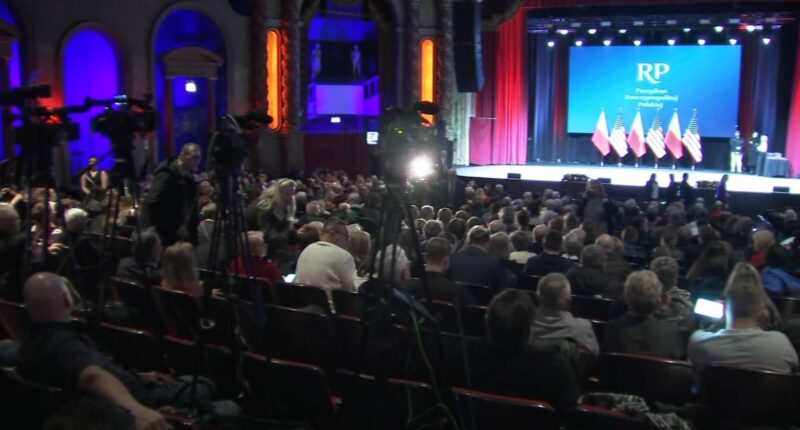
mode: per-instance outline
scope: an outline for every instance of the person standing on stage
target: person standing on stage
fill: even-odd
[[[742,173],[743,143],[743,139],[741,138],[739,130],[736,130],[733,137],[729,140],[730,152],[730,173]]]
[[[754,174],[756,171],[757,162],[758,158],[758,149],[760,142],[759,133],[754,131],[751,138],[748,143],[747,147],[746,158],[746,168],[748,173]]]
[[[89,165],[88,169],[80,178],[80,184],[81,190],[84,195],[84,206],[91,212],[95,214],[102,211],[102,202],[105,193],[109,185],[109,178],[107,172],[99,169],[98,165],[99,161],[95,155],[88,158]]]
[[[197,195],[197,185],[194,179],[193,175],[201,159],[201,149],[196,143],[187,143],[182,148],[178,157],[165,160],[156,168],[152,185],[143,199],[142,206],[142,223],[144,227],[153,226],[157,231],[165,248],[170,245],[180,240],[196,242],[196,228],[198,224],[198,211],[196,207]]]
[[[668,203],[672,203],[678,199],[679,191],[678,183],[675,182],[674,174],[670,173],[669,176],[670,182],[667,188],[666,194],[665,198]]]
[[[688,173],[684,173],[679,188],[680,196],[684,203],[684,207],[687,208],[691,207],[694,203],[694,198],[695,190],[689,182],[689,177]]]
[[[650,178],[645,185],[644,190],[644,196],[646,201],[658,201],[659,197],[659,185],[656,179],[656,175],[654,172],[650,177]]]

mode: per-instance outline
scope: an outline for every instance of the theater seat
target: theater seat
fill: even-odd
[[[564,430],[596,430],[600,429],[617,430],[650,430],[651,428],[645,421],[629,417],[620,412],[613,411],[589,405],[579,405],[578,407],[568,410]]]
[[[357,293],[339,289],[335,289],[331,291],[334,305],[337,314],[343,315],[347,315],[359,318],[362,317],[364,305],[361,296]]]
[[[600,384],[600,390],[619,393],[639,395],[649,401],[658,401],[664,403],[676,405],[683,405],[690,399],[692,386],[694,382],[694,374],[691,366],[688,362],[638,354],[618,353],[605,353],[600,356],[597,372]]]
[[[273,292],[275,296],[275,303],[280,306],[296,309],[312,306],[319,308],[320,311],[330,314],[331,312],[327,294],[325,290],[319,287],[289,283],[275,283],[273,286]]]
[[[230,349],[221,345],[203,344],[202,353],[198,353],[197,345],[192,340],[165,336],[162,340],[162,347],[169,365],[176,375],[193,375],[195,371],[204,376],[209,378],[215,382],[218,394],[222,398],[236,398],[241,392],[241,385],[236,375],[237,370],[236,362]]]
[[[591,297],[587,296],[573,295],[570,310],[575,317],[583,318],[592,320],[609,321],[621,316],[624,310],[622,306],[615,300],[605,298]]]
[[[482,305],[488,305],[492,298],[494,293],[488,286],[484,285],[477,284],[464,282],[454,282],[457,288],[462,288],[468,290],[475,299],[477,304]]]
[[[800,376],[780,374],[775,372],[757,371],[720,366],[710,366],[702,373],[700,394],[702,402],[710,408],[710,416],[719,420],[719,424],[726,428],[756,426],[800,426]]]
[[[338,314],[332,318],[336,334],[336,344],[338,351],[336,363],[337,368],[374,374],[381,372],[386,375],[393,376],[399,376],[404,374],[406,357],[412,341],[405,327],[398,325],[391,325],[389,333],[379,333],[375,327],[370,330],[366,339],[366,345],[362,345],[365,327],[360,319],[349,316]]]
[[[511,430],[518,429],[558,429],[558,414],[548,403],[534,400],[499,395],[457,387],[453,387],[453,392],[464,417],[464,428],[468,430],[497,429]]]
[[[294,360],[320,366],[326,369],[331,369],[335,359],[335,338],[333,325],[329,315],[272,305],[266,305],[264,309],[267,323],[266,327],[269,339],[266,343],[267,352],[270,356],[290,360]]]
[[[2,403],[0,418],[0,427],[12,429],[38,429],[69,400],[69,396],[60,388],[28,380],[11,369],[0,368],[0,399]]]
[[[161,354],[158,340],[152,335],[142,330],[105,323],[100,323],[95,338],[99,346],[106,351],[123,367],[129,369],[135,369],[139,371],[165,371],[165,363]]]
[[[160,330],[157,320],[151,317],[154,311],[152,299],[150,295],[149,287],[130,281],[115,277],[111,277],[109,285],[113,296],[117,300],[123,303],[127,307],[128,313],[128,323],[136,327],[145,329],[155,332]]]
[[[20,341],[28,331],[31,323],[27,312],[23,304],[8,301],[0,299],[0,320],[6,333],[15,341]]]
[[[515,287],[515,288],[523,290],[532,291],[537,291],[538,283],[542,276],[532,275],[525,275],[520,277]]]
[[[290,420],[308,423],[315,429],[327,429],[336,428],[334,416],[334,408],[331,398],[328,379],[323,371],[318,367],[308,364],[276,359],[268,360],[263,356],[246,352],[243,356],[242,369],[249,391],[244,402],[244,414],[267,418]]]

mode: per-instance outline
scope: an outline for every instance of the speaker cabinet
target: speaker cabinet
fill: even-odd
[[[477,92],[481,90],[484,82],[481,41],[481,5],[474,0],[453,1],[453,28],[454,50],[455,70],[458,92]]]

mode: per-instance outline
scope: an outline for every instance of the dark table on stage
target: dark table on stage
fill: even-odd
[[[760,176],[771,177],[790,177],[790,165],[789,160],[781,156],[781,154],[767,153],[761,153],[759,156],[756,174]]]

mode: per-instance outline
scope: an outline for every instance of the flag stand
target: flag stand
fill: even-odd
[[[672,170],[676,170],[676,159],[673,153],[672,158]]]
[[[621,156],[618,154],[617,153],[618,157],[618,161],[617,165],[618,167],[622,167],[623,166],[622,161],[622,156]]]
[[[637,155],[635,163],[635,168],[639,168],[639,163],[640,159]]]

